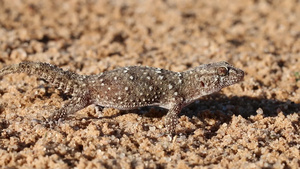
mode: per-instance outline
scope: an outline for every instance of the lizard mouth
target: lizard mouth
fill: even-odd
[[[232,72],[230,72],[229,76],[231,76],[233,81],[235,82],[233,83],[239,83],[237,82],[243,81],[244,77],[244,71],[243,71],[240,69],[234,69],[236,70],[232,70]]]
[[[239,69],[235,68],[236,69],[229,69],[227,77],[227,81],[226,79],[225,81],[221,87],[221,88],[232,85],[241,81],[243,81],[244,77],[244,71],[243,71]]]

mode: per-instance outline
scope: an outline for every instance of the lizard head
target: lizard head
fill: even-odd
[[[214,84],[219,85],[220,87],[220,89],[224,87],[229,86],[233,84],[237,83],[243,80],[244,76],[244,71],[243,71],[240,69],[234,67],[228,63],[226,62],[216,62],[212,67],[213,70],[212,71],[214,75]]]
[[[184,90],[191,96],[191,100],[198,98],[202,96],[210,94],[218,91],[227,86],[229,86],[239,82],[243,80],[244,74],[244,72],[240,69],[234,67],[228,63],[226,62],[215,62],[217,63],[205,64],[199,66],[194,69],[183,72],[186,84],[185,82]]]

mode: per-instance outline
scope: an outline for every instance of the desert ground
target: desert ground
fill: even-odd
[[[7,168],[230,168],[300,168],[300,41],[300,2],[295,0],[275,1],[261,0],[242,1],[234,0],[194,0],[178,1],[164,0],[159,1],[143,0],[72,0],[60,1],[50,0],[46,1],[28,0],[0,0],[0,68],[25,61],[46,62],[83,75],[92,75],[126,66],[138,65],[155,67],[179,72],[189,70],[202,64],[225,61],[243,70],[245,74],[244,81],[223,89],[219,92],[201,98],[183,109],[178,116],[177,132],[174,136],[166,135],[165,118],[167,110],[155,106],[123,111],[112,108],[102,108],[92,105],[72,115],[54,127],[50,127],[42,123],[55,110],[63,105],[69,98],[41,78],[23,73],[6,75],[0,78],[0,168]]]

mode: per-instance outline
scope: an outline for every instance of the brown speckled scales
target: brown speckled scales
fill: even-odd
[[[51,117],[51,122],[63,118],[68,114],[74,113],[92,104],[96,104],[105,107],[111,107],[123,110],[133,109],[145,106],[158,106],[169,109],[166,118],[166,124],[169,132],[175,132],[175,128],[177,123],[177,115],[183,107],[189,104],[202,96],[207,95],[220,90],[224,87],[234,84],[242,80],[244,75],[243,71],[232,66],[226,62],[220,62],[209,64],[204,64],[190,70],[182,72],[175,72],[158,68],[135,66],[125,67],[102,73],[98,75],[79,75],[62,69],[48,63],[32,62],[25,62],[18,64],[9,66],[0,70],[0,77],[7,74],[14,73],[27,73],[30,75],[36,75],[44,79],[60,90],[68,94],[73,95],[71,99]]]

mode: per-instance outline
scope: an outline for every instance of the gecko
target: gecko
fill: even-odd
[[[245,73],[240,69],[236,68],[224,61],[201,65],[192,69],[181,72],[176,72],[164,69],[144,66],[132,66],[119,68],[109,71],[103,72],[97,75],[80,75],[67,70],[63,70],[57,66],[48,63],[27,61],[7,66],[0,70],[0,77],[13,73],[26,73],[29,75],[35,75],[47,81],[51,86],[56,88],[60,91],[71,96],[69,100],[65,102],[62,107],[52,113],[52,114],[46,121],[53,123],[65,118],[68,115],[76,112],[90,105],[94,104],[103,107],[108,107],[123,110],[128,110],[148,106],[158,106],[169,110],[165,118],[165,127],[167,127],[167,132],[174,133],[178,122],[177,115],[181,112],[182,108],[188,105],[203,96],[217,92],[223,88],[242,81]]]

